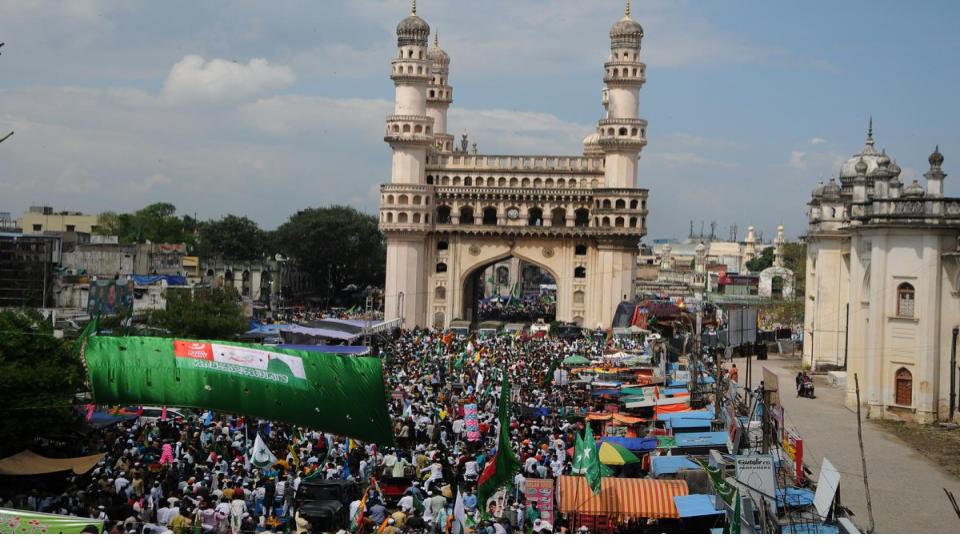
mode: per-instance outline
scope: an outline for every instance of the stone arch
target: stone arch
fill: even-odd
[[[624,218],[622,217],[616,217],[614,224],[615,227],[624,227]]]
[[[409,200],[407,195],[403,194],[398,196],[397,203],[400,205],[405,205],[409,204]]]
[[[459,224],[475,224],[474,211],[472,206],[464,206],[460,208],[460,213]]]
[[[482,221],[483,225],[497,225],[497,211],[496,207],[492,206],[488,206],[483,209],[483,214]]]
[[[551,212],[551,226],[556,227],[566,227],[566,209],[563,207],[555,207]]]
[[[447,272],[447,267],[446,263],[442,262],[438,262],[440,263],[437,263],[435,269],[436,273],[443,273]]]
[[[601,222],[601,226],[608,227],[610,226],[610,218],[605,216],[605,217],[602,218]]]
[[[615,208],[618,209],[624,209],[626,208],[626,204],[624,199],[617,199],[615,203]]]
[[[602,209],[610,209],[611,207],[611,201],[608,199],[603,199],[601,205]]]
[[[393,195],[391,194],[392,195],[387,195],[387,204],[391,204],[390,205],[394,204],[394,202],[395,200]]]
[[[436,223],[441,224],[447,224],[451,223],[451,211],[450,206],[442,205],[437,208],[437,212]]]
[[[435,329],[443,329],[445,325],[445,316],[443,312],[435,312],[433,319],[433,325]]]
[[[386,215],[386,222],[388,223],[392,223],[393,221],[393,213],[391,212],[387,212]]]
[[[422,197],[419,195],[415,195],[412,200],[412,204],[416,205],[420,205],[422,202]]]
[[[533,207],[528,210],[528,226],[543,226],[543,210],[538,207]]]
[[[399,212],[397,216],[397,223],[408,223],[408,216],[406,212]]]
[[[905,367],[901,367],[895,372],[894,379],[894,402],[896,405],[909,407],[912,406],[912,374],[909,369]]]
[[[630,206],[629,204],[630,209],[636,209],[638,206],[638,200],[636,199],[632,199],[630,202]]]

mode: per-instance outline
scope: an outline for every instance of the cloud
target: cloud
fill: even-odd
[[[791,152],[788,162],[788,166],[792,168],[797,169],[803,170],[808,167],[807,152],[796,150]]]
[[[196,55],[187,55],[172,67],[162,90],[162,96],[168,103],[179,104],[198,102],[237,101],[266,94],[292,85],[296,79],[292,69],[286,66],[272,66],[266,59],[254,58],[245,64],[218,58],[207,61]]]
[[[824,139],[819,137],[815,137],[811,139],[810,138],[809,144],[813,145],[817,145],[827,143],[826,139]]]

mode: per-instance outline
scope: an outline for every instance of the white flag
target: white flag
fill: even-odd
[[[258,432],[252,451],[251,459],[250,460],[253,465],[260,468],[265,468],[274,465],[277,461],[276,457],[267,446]]]
[[[481,391],[481,389],[483,382],[484,377],[482,372],[481,371],[478,375],[476,384],[475,393],[479,394]]]
[[[462,491],[458,489],[454,510],[454,521],[452,530],[453,534],[463,534],[466,521],[466,515],[465,508],[462,496]]]

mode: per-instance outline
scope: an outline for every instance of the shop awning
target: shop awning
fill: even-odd
[[[76,474],[80,475],[84,474],[94,467],[103,457],[103,453],[74,458],[58,459],[43,457],[31,451],[27,450],[0,460],[0,475],[33,475],[53,473],[71,470]]]
[[[674,435],[678,448],[696,447],[726,446],[728,441],[728,434],[724,431],[719,432],[704,432],[678,433]]]
[[[650,470],[652,475],[656,477],[668,474],[675,474],[682,470],[699,470],[701,467],[686,456],[653,456],[650,461]]]
[[[561,476],[559,486],[560,503],[558,510],[562,513],[571,513],[657,519],[678,519],[679,515],[673,497],[688,495],[689,491],[686,482],[682,480],[661,480],[626,478],[603,478],[600,492],[594,495],[583,476]]]

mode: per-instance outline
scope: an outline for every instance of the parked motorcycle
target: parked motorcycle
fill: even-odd
[[[798,397],[805,397],[815,399],[814,384],[812,380],[808,378],[803,381],[800,386],[798,393]]]

